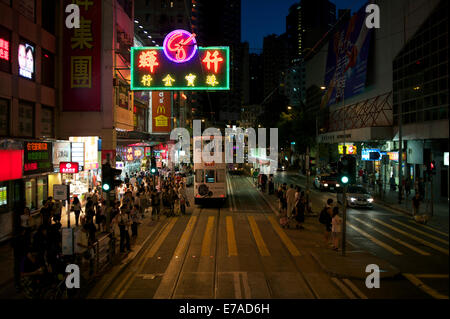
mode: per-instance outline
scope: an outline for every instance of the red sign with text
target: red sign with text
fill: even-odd
[[[0,182],[5,181],[19,179],[23,178],[22,166],[23,168],[23,150],[0,150]]]
[[[85,1],[79,5],[80,9],[80,28],[64,28],[63,55],[64,74],[63,81],[63,111],[101,112],[101,26],[102,20],[101,1]],[[74,2],[73,0],[64,0],[64,7]]]
[[[77,162],[60,162],[60,173],[69,174],[74,174],[79,172],[79,163]]]

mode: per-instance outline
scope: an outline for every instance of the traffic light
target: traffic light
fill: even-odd
[[[120,176],[122,172],[122,170],[113,168],[111,168],[110,173],[112,184],[113,190],[117,187],[121,185],[122,183]]]
[[[110,167],[112,166],[108,163],[107,163],[103,165],[102,166],[102,188],[104,192],[110,192],[110,191],[115,189],[116,186],[120,186],[122,182],[120,179],[116,178],[116,176],[120,176],[121,174],[121,170]]]
[[[108,163],[102,165],[102,188],[104,192],[108,192],[110,191],[112,187],[111,172],[112,169],[110,164]]]
[[[428,170],[429,175],[434,175],[436,174],[436,170],[435,161],[433,160],[429,162],[427,168],[427,172]]]
[[[356,160],[353,156],[349,155],[344,155],[338,163],[338,182],[343,185],[354,184],[356,181]]]

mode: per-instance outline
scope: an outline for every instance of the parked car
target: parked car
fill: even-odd
[[[334,191],[341,187],[337,180],[337,175],[325,174],[321,174],[323,175],[318,175],[314,180],[314,187],[322,191],[328,190],[329,191]]]
[[[362,207],[373,208],[373,204],[374,200],[373,196],[362,186],[358,185],[352,185],[348,186],[346,195],[347,199],[347,203],[348,207]],[[337,197],[338,202],[342,204],[343,202],[343,191],[341,188],[338,192]]]

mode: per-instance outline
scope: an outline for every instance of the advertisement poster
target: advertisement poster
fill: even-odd
[[[23,41],[19,44],[18,49],[19,74],[22,77],[29,79],[34,79],[35,69],[35,47],[31,44]]]
[[[65,255],[73,255],[73,244],[74,240],[73,232],[73,228],[62,228],[62,254]]]
[[[24,175],[30,175],[44,173],[53,171],[52,152],[52,143],[42,142],[31,142],[24,142]]]
[[[80,6],[80,28],[63,28],[64,32],[63,65],[64,65],[63,90],[63,111],[96,112],[101,112],[101,29],[102,17],[101,5],[102,1],[86,1]],[[64,6],[71,4],[73,0],[64,0]]]
[[[98,138],[97,136],[95,137],[71,137],[68,139],[72,142],[83,142],[84,144],[84,170],[89,170],[96,169],[99,167],[98,158]],[[79,162],[73,158],[72,157],[72,161],[77,162]]]
[[[344,24],[331,38],[329,42],[328,53],[325,76],[325,85],[327,89],[326,93],[322,102],[322,106],[329,106],[363,92],[365,88],[369,51],[373,29],[368,29],[365,24],[366,13],[365,12],[365,5],[359,11],[352,16],[348,23]]]
[[[169,133],[171,130],[171,99],[170,92],[156,91],[158,92],[152,92],[152,133]]]
[[[56,168],[59,173],[59,163],[62,162],[70,162],[71,160],[71,143],[69,142],[54,142],[53,145],[53,163],[55,170]]]

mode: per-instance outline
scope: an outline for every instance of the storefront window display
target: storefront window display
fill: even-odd
[[[25,197],[26,207],[31,208],[29,209],[33,210],[37,209],[36,200],[36,180],[34,179],[30,179],[25,182]]]
[[[25,181],[25,205],[32,210],[40,209],[43,206],[42,201],[48,198],[48,185],[47,176],[44,177],[29,179]]]

